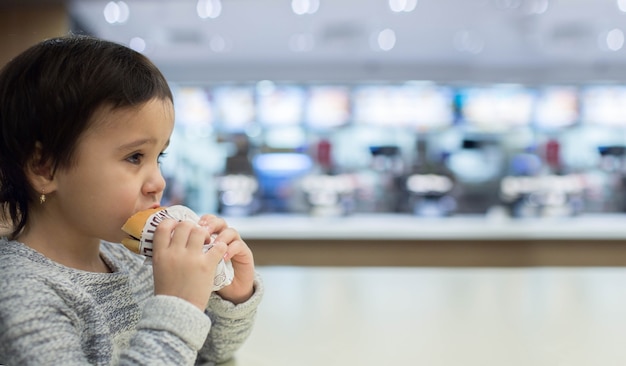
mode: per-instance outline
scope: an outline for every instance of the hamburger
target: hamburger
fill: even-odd
[[[142,250],[147,248],[142,248],[141,243],[142,233],[151,216],[156,213],[162,211],[167,212],[165,207],[157,207],[159,208],[148,209],[137,212],[128,219],[122,227],[122,229],[128,236],[122,239],[121,243],[128,249],[137,254],[141,254],[146,255],[147,253],[142,253]],[[152,248],[150,246],[150,252]]]
[[[169,218],[181,221],[190,221],[196,223],[200,220],[198,215],[190,209],[184,206],[178,205],[167,207],[159,207],[140,211],[131,216],[121,228],[128,236],[122,239],[121,244],[134,253],[142,255],[146,257],[146,263],[151,263],[153,247],[153,238],[156,228],[164,219]],[[226,262],[222,259],[218,264],[214,281],[214,291],[218,290],[230,284],[234,276],[234,271],[230,262]],[[207,243],[203,246],[206,253],[212,246],[212,243]],[[216,235],[211,235],[212,242]]]

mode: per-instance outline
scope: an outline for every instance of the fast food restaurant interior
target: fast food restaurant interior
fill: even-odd
[[[540,365],[625,365],[626,297],[626,1],[620,0],[91,0],[8,0],[0,4],[0,64],[38,40],[71,32],[93,35],[125,44],[151,58],[170,81],[175,100],[176,127],[161,169],[168,183],[163,205],[183,204],[197,212],[222,214],[251,247],[267,290],[252,335],[228,365],[247,366],[282,365]]]

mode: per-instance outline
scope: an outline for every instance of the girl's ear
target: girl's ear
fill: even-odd
[[[42,160],[42,146],[40,142],[37,141],[33,155],[26,165],[25,169],[26,175],[33,189],[40,193],[47,194],[56,190],[54,178],[53,166],[50,160],[46,161]]]

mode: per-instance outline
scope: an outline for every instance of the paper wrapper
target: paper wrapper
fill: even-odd
[[[147,264],[151,262],[153,247],[153,238],[155,230],[158,225],[163,219],[168,218],[184,221],[190,221],[196,223],[200,220],[198,215],[190,209],[184,206],[179,205],[175,205],[156,212],[149,217],[143,229],[140,244],[139,253],[145,256]],[[216,291],[230,284],[234,277],[234,271],[231,263],[221,259],[216,269],[216,274],[214,279],[213,290]],[[211,237],[211,243],[205,244],[205,252],[211,248],[213,240],[215,236]]]

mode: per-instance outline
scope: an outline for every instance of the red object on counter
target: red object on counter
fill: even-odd
[[[558,141],[554,140],[549,140],[545,146],[545,158],[546,162],[550,167],[555,168],[560,168],[560,145]]]
[[[331,145],[329,141],[325,139],[319,141],[317,148],[317,163],[322,167],[326,168],[330,168],[332,164],[331,163]]]

